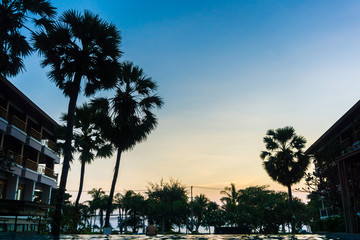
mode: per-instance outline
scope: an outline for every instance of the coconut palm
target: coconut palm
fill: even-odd
[[[237,191],[234,183],[231,183],[230,187],[225,187],[220,193],[224,195],[226,195],[220,199],[223,203],[224,204],[223,207],[228,211],[232,211],[235,209],[239,196],[239,192]]]
[[[231,183],[230,187],[225,187],[223,191],[219,192],[224,195],[226,195],[220,199],[222,201],[223,205],[222,207],[225,211],[225,216],[230,224],[236,224],[237,220],[237,204],[239,196],[239,192],[237,191],[234,183]]]
[[[202,225],[203,224],[205,215],[207,211],[207,207],[209,202],[208,198],[203,194],[199,194],[201,195],[195,197],[194,201],[192,203],[193,207],[193,211],[195,219],[195,232],[198,232],[200,225]]]
[[[37,26],[48,26],[51,20],[56,14],[55,9],[48,0],[3,0],[0,4],[0,64],[0,73],[4,76],[15,76],[21,71],[26,70],[23,62],[23,58],[31,54],[33,50],[26,38],[23,34],[21,30],[25,28],[31,31],[26,25],[31,20]]]
[[[96,213],[97,209],[99,211],[100,219],[100,228],[102,225],[103,217],[104,201],[105,193],[102,189],[102,188],[97,189],[93,188],[92,190],[88,191],[88,194],[91,195],[92,199],[93,200],[89,201],[90,209],[94,211],[96,217]]]
[[[275,181],[288,188],[289,202],[290,210],[293,211],[292,196],[291,186],[296,183],[297,183],[302,179],[309,164],[309,158],[303,151],[307,140],[302,136],[296,135],[293,127],[288,126],[283,128],[279,128],[275,130],[272,129],[268,130],[266,135],[263,140],[267,151],[262,151],[260,156],[263,161],[263,166],[271,178]]]
[[[75,209],[78,210],[78,206],[82,191],[83,187],[85,172],[85,168],[86,164],[90,164],[97,157],[103,158],[106,157],[110,157],[112,154],[112,147],[111,143],[106,142],[102,136],[99,130],[96,126],[94,122],[94,112],[86,102],[85,104],[75,110],[75,118],[74,126],[76,130],[74,134],[75,144],[75,148],[78,153],[80,153],[79,159],[81,163],[81,170],[79,188],[78,194],[75,203]],[[67,116],[68,115],[64,115],[62,120],[66,120]]]
[[[121,64],[121,73],[118,81],[116,85],[116,93],[114,97],[110,99],[101,98],[93,101],[93,106],[106,113],[107,118],[101,121],[103,124],[103,131],[108,137],[117,149],[117,154],[112,183],[110,192],[107,213],[106,211],[105,227],[109,226],[110,213],[114,192],[119,170],[121,155],[124,151],[132,149],[138,143],[145,140],[150,133],[157,125],[157,117],[150,111],[156,108],[161,108],[163,102],[161,98],[153,93],[157,90],[157,85],[151,78],[146,76],[141,68],[135,66],[130,62],[125,62]]]
[[[121,54],[119,47],[121,39],[120,34],[115,25],[107,23],[98,16],[86,11],[82,14],[73,10],[68,10],[60,17],[59,21],[55,22],[52,28],[48,28],[34,34],[33,37],[35,42],[34,46],[44,58],[42,62],[43,67],[49,66],[50,68],[48,75],[69,99],[66,137],[64,149],[64,158],[57,202],[52,229],[54,235],[58,235],[60,231],[61,212],[69,168],[69,164],[72,158],[71,149],[71,142],[73,138],[74,115],[78,96],[83,88],[85,96],[90,96],[100,89],[104,89],[113,87],[120,70],[118,60]]]

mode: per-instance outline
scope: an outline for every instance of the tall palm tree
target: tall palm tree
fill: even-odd
[[[49,26],[51,19],[56,15],[55,8],[51,5],[50,1],[44,0],[3,0],[0,4],[0,64],[0,73],[4,76],[14,76],[25,69],[23,58],[31,54],[33,50],[26,38],[21,31],[24,27],[25,28],[31,31],[26,25],[30,19],[37,26]]]
[[[151,78],[146,76],[141,68],[135,66],[130,62],[125,62],[121,64],[121,71],[119,79],[116,85],[116,95],[110,99],[101,98],[93,101],[93,105],[105,113],[108,117],[102,121],[103,125],[103,131],[108,137],[117,149],[117,154],[112,183],[110,192],[107,213],[106,211],[105,227],[109,227],[110,212],[116,183],[118,175],[121,155],[124,151],[132,149],[138,143],[145,140],[150,133],[157,125],[157,117],[150,111],[154,108],[161,108],[163,102],[161,98],[153,93],[157,90],[157,85]]]
[[[79,201],[81,196],[83,187],[85,172],[85,168],[86,164],[90,164],[96,157],[104,158],[105,157],[110,157],[112,154],[112,145],[103,138],[98,127],[94,124],[94,111],[89,105],[85,103],[80,107],[76,108],[75,113],[75,118],[74,127],[77,131],[76,130],[74,134],[75,144],[75,148],[78,153],[80,153],[79,159],[81,163],[81,170],[79,188],[78,194],[75,203],[75,209],[78,210]],[[62,120],[66,120],[67,116],[68,115],[64,115]]]
[[[263,161],[263,166],[271,178],[275,181],[288,188],[289,201],[290,211],[293,212],[292,193],[291,186],[294,184],[299,182],[304,176],[309,164],[309,158],[303,151],[307,140],[303,137],[295,134],[295,128],[288,126],[283,128],[279,128],[275,130],[271,129],[267,131],[266,135],[263,140],[267,150],[261,152],[260,156]]]
[[[86,96],[90,96],[100,89],[112,88],[116,81],[120,68],[118,60],[121,55],[119,47],[121,39],[119,32],[114,25],[106,22],[98,16],[86,11],[82,14],[73,10],[68,10],[60,17],[59,21],[55,22],[52,28],[48,28],[34,34],[33,37],[35,42],[34,46],[44,58],[42,62],[42,67],[49,66],[50,68],[48,75],[69,99],[66,137],[64,149],[64,158],[57,202],[52,229],[54,235],[59,235],[60,229],[61,212],[69,168],[69,164],[72,158],[71,149],[71,142],[73,138],[74,115],[76,106],[77,99],[82,87]]]

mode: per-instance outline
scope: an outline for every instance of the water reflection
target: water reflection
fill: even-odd
[[[112,235],[108,236],[100,235],[63,235],[59,238],[62,240],[107,240],[120,240],[143,239],[161,240],[170,239],[175,239],[198,240],[276,240],[336,240],[342,240],[339,238],[333,238],[322,235],[318,235],[314,234],[310,235],[309,234],[303,235],[159,235],[155,237],[151,237],[143,235]]]

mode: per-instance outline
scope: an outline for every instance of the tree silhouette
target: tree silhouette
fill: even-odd
[[[309,158],[303,151],[306,141],[304,137],[296,135],[293,127],[288,126],[283,128],[279,128],[275,130],[269,129],[263,140],[267,151],[262,151],[260,156],[263,161],[263,166],[271,178],[275,181],[288,188],[290,210],[293,212],[292,194],[291,187],[294,184],[299,182],[303,178],[309,164]]]
[[[64,158],[57,202],[52,230],[53,235],[60,235],[60,230],[61,210],[63,205],[63,201],[69,169],[69,164],[72,158],[71,149],[71,142],[73,138],[74,115],[78,96],[81,91],[82,82],[85,95],[90,96],[100,89],[105,89],[113,87],[120,70],[118,60],[121,54],[119,47],[121,38],[119,32],[114,25],[107,23],[98,16],[86,11],[82,14],[73,10],[68,10],[60,17],[59,21],[55,22],[52,27],[35,33],[33,37],[35,42],[34,46],[44,58],[42,62],[42,67],[49,66],[50,68],[48,75],[69,99],[66,136],[64,148]]]
[[[93,107],[97,108],[99,112],[103,113],[103,118],[98,121],[101,126],[105,136],[107,136],[117,149],[117,154],[112,183],[109,198],[108,207],[105,220],[105,227],[109,227],[110,212],[117,179],[120,165],[121,156],[124,151],[132,149],[136,144],[145,140],[152,130],[154,130],[158,123],[155,114],[151,112],[154,108],[161,108],[163,102],[161,98],[153,93],[157,90],[157,85],[151,78],[146,76],[141,68],[135,66],[130,62],[125,62],[121,64],[121,71],[120,76],[116,84],[116,93],[114,97],[110,99],[101,98],[93,100]]]
[[[26,38],[21,31],[24,28],[30,30],[26,25],[31,19],[35,26],[40,27],[40,26],[49,27],[52,19],[56,14],[55,9],[50,3],[50,1],[44,0],[3,0],[0,5],[0,68],[0,72],[4,77],[11,76],[9,77],[15,76],[21,71],[26,70],[23,62],[23,58],[31,54],[33,50]]]

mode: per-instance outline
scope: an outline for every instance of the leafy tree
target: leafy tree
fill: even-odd
[[[37,27],[43,26],[48,27],[52,18],[56,15],[55,8],[46,0],[3,0],[0,5],[0,61],[0,74],[6,77],[9,76],[16,76],[21,71],[25,69],[23,58],[31,54],[33,50],[26,38],[21,31],[25,28],[31,31],[26,25],[31,20]]]
[[[52,228],[54,235],[59,235],[60,231],[60,225],[61,213],[69,168],[69,164],[72,158],[71,149],[71,142],[73,138],[74,117],[75,113],[77,98],[81,91],[83,83],[84,94],[87,96],[93,95],[97,90],[111,88],[116,81],[120,69],[118,60],[121,55],[119,47],[121,38],[119,32],[114,25],[107,23],[98,16],[86,11],[82,14],[73,10],[68,10],[52,26],[34,34],[33,38],[35,42],[34,46],[44,58],[42,62],[43,67],[49,66],[50,68],[48,75],[69,99],[66,137],[64,149],[64,158],[57,202],[54,221]]]
[[[266,186],[254,186],[239,190],[238,207],[238,214],[240,221],[238,225],[249,229],[253,232],[264,233],[278,233],[280,226],[286,224],[289,219],[288,208],[286,208],[287,196],[285,193],[278,193],[274,191],[268,190]]]
[[[119,170],[121,156],[124,151],[132,149],[136,144],[145,140],[152,130],[154,130],[158,123],[155,114],[151,112],[154,108],[161,108],[163,102],[160,97],[155,94],[157,87],[156,83],[149,77],[146,76],[141,68],[135,66],[130,62],[125,62],[121,64],[121,71],[120,76],[116,84],[116,93],[114,97],[110,99],[101,98],[93,100],[93,106],[104,114],[104,118],[99,121],[102,126],[102,130],[107,138],[114,144],[117,149],[117,154],[112,183],[109,197],[108,208],[106,214],[105,226],[109,227],[110,209],[113,199],[114,192]]]
[[[209,228],[209,232],[211,226],[215,227],[220,227],[224,225],[225,223],[224,212],[216,202],[208,202],[207,207],[207,211],[205,212],[204,219],[204,225]]]
[[[149,219],[154,219],[157,224],[163,229],[163,232],[169,232],[172,228],[174,224],[179,225],[179,218],[184,220],[181,216],[187,211],[182,207],[178,206],[186,206],[187,201],[186,188],[180,181],[171,179],[169,182],[164,182],[162,179],[159,184],[154,183],[150,183],[147,192],[148,198],[147,203],[147,207],[150,208],[148,211],[151,215],[147,215]]]
[[[306,141],[304,137],[296,135],[293,127],[285,127],[274,130],[270,129],[264,138],[264,141],[267,151],[262,151],[260,156],[263,161],[263,166],[271,178],[288,188],[290,210],[293,212],[292,194],[291,187],[293,184],[297,183],[302,179],[309,164],[309,158],[303,151]]]

